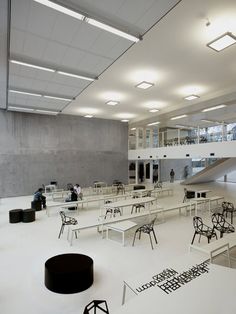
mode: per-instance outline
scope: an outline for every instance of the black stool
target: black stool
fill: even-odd
[[[88,256],[81,254],[69,253],[55,256],[49,259],[45,263],[45,286],[51,291],[59,293],[66,294],[81,292],[89,288],[93,283],[93,260]]]
[[[29,208],[31,209],[27,209],[23,210],[22,221],[23,222],[25,222],[26,223],[35,221],[35,209]]]
[[[22,221],[22,217],[23,211],[22,209],[12,209],[14,210],[10,210],[9,213],[9,223],[17,223]]]
[[[38,211],[42,210],[42,203],[39,199],[38,201],[32,201],[31,204],[31,208],[34,209],[36,210],[34,211]]]

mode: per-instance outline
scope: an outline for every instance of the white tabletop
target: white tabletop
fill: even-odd
[[[208,265],[209,271],[201,274],[185,284],[181,284],[181,286],[175,290],[168,293],[168,294],[156,285],[149,287],[135,296],[118,309],[114,314],[144,314],[142,313],[155,314],[159,313],[164,314],[200,314],[223,314],[225,311],[228,314],[236,314],[236,302],[235,298],[236,284],[236,270],[212,264]],[[191,258],[186,256],[178,261],[174,261],[168,266],[179,272],[187,271],[192,266],[201,263],[201,257]],[[161,266],[157,264],[156,271],[151,274],[154,276],[167,268],[167,264]],[[152,281],[152,277],[148,277],[142,282],[142,285]],[[126,282],[130,284],[130,280]]]
[[[120,201],[114,202],[107,204],[104,205],[104,208],[114,208],[121,207],[130,206],[138,204],[143,204],[151,202],[156,201],[156,198],[152,197],[144,197],[142,198],[138,198],[122,200]]]
[[[107,228],[119,231],[126,231],[136,226],[137,226],[137,224],[131,221],[127,220],[125,221],[119,222],[111,224],[109,224],[106,226]]]

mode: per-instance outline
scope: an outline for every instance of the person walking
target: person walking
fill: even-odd
[[[173,183],[174,181],[174,179],[175,173],[173,169],[171,169],[170,174],[170,183]]]

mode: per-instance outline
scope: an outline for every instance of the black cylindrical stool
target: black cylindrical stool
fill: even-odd
[[[45,286],[50,290],[54,292],[65,294],[75,293],[83,291],[89,288],[93,283],[93,260],[88,256],[80,254],[71,253],[69,254],[64,254],[55,256],[49,259],[45,263]]]
[[[23,210],[21,209],[12,209],[14,210],[10,210],[9,213],[9,222],[12,223],[17,223],[22,221],[22,216]]]
[[[42,203],[39,199],[38,201],[32,201],[31,204],[31,208],[34,209],[36,210],[34,211],[38,211],[42,210]]]
[[[23,222],[25,222],[26,223],[35,221],[35,209],[29,208],[31,209],[27,209],[23,210],[22,221]]]

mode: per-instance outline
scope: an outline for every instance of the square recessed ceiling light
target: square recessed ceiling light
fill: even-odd
[[[188,96],[187,96],[183,99],[188,100],[193,100],[201,97],[197,95],[190,95]]]
[[[232,33],[228,32],[215,39],[206,45],[210,48],[218,52],[221,51],[226,48],[236,43],[236,38]]]
[[[137,130],[136,129],[134,126],[133,128],[129,129],[133,131],[133,130]]]
[[[129,122],[129,120],[127,119],[122,119],[121,122]]]
[[[92,115],[88,114],[83,117],[87,118],[92,118],[94,116]]]
[[[143,89],[147,89],[153,86],[154,86],[154,84],[149,82],[144,81],[140,83],[135,86],[135,87]]]
[[[119,101],[109,100],[111,101],[107,101],[106,104],[111,106],[115,106],[115,105],[119,104]]]
[[[175,120],[187,117],[187,115],[183,114],[185,115],[175,116],[177,117],[172,117],[171,120]]]
[[[227,106],[223,104],[221,105],[220,105],[208,108],[203,109],[202,112],[206,112],[215,110],[220,109],[225,107]]]
[[[152,108],[154,109],[150,109],[149,112],[154,113],[159,111],[159,109]]]

